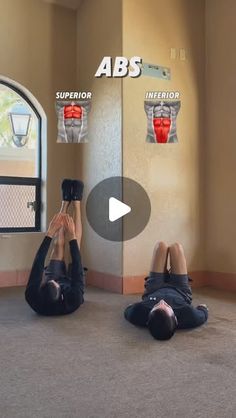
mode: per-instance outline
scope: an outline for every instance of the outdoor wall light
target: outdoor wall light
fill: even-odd
[[[18,147],[22,147],[25,146],[28,140],[28,136],[31,117],[31,115],[28,110],[26,106],[22,103],[17,103],[12,107],[10,113],[9,111],[9,115],[11,123],[11,127],[13,135],[13,140],[14,144]]]

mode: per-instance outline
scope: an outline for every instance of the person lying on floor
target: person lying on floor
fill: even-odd
[[[155,247],[151,267],[150,275],[145,280],[145,291],[142,297],[142,301],[128,306],[125,310],[124,315],[127,320],[134,325],[142,327],[147,327],[154,338],[160,340],[167,340],[171,338],[177,329],[184,329],[198,327],[207,321],[208,317],[208,307],[204,304],[200,304],[195,308],[191,305],[192,301],[192,292],[189,283],[190,278],[187,273],[187,266],[183,248],[180,244],[176,243],[168,247],[164,242],[160,242]],[[168,254],[170,257],[170,271],[167,270]]]
[[[25,293],[25,299],[32,309],[37,313],[43,315],[62,315],[74,312],[84,301],[84,277],[80,251],[80,245],[82,234],[82,228],[80,206],[83,190],[83,185],[82,181],[65,179],[62,183],[62,191],[63,199],[60,213],[56,214],[50,223],[47,233],[35,257],[29,278]],[[67,271],[66,263],[64,259],[65,239],[65,232],[68,236],[71,258],[72,261]],[[45,261],[51,242],[54,237],[53,248],[48,266],[44,267]],[[72,200],[73,203],[74,219],[66,213]]]

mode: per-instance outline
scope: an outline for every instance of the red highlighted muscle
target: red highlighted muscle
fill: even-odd
[[[72,118],[77,119],[81,119],[82,115],[82,108],[81,106],[73,105],[66,105],[68,106],[64,106],[64,117],[65,119]]]
[[[171,119],[169,118],[153,118],[153,122],[156,139],[156,142],[159,143],[167,143],[168,139],[169,131],[170,131]]]

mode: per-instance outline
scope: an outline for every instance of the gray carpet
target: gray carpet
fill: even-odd
[[[236,417],[236,375],[235,371],[236,337],[236,318],[235,295],[228,295],[218,291],[202,289],[195,293],[195,302],[207,303],[210,308],[210,316],[208,324],[191,331],[179,331],[169,342],[160,342],[153,340],[148,331],[135,328],[123,319],[123,309],[127,304],[137,300],[137,296],[124,296],[93,289],[87,291],[86,302],[74,315],[58,318],[47,318],[36,316],[24,302],[22,288],[0,289],[0,418],[11,418],[148,418],[197,418],[201,417],[232,418]]]

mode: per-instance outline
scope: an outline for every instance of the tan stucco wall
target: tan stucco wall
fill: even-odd
[[[89,144],[79,144],[77,150],[77,173],[85,182],[85,190],[84,203],[92,188],[100,181],[108,177],[122,175],[122,154],[121,150],[122,142],[121,119],[122,106],[121,97],[121,80],[109,78],[94,78],[95,73],[103,57],[108,55],[113,57],[121,55],[121,37],[122,33],[121,26],[121,0],[87,0],[81,3],[78,13],[77,26],[77,81],[79,90],[92,91],[92,109],[89,119]],[[84,264],[93,270],[118,275],[122,274],[122,243],[109,242],[100,237],[91,229],[86,218],[85,210],[83,206],[83,232],[82,248]]]
[[[204,269],[203,208],[204,196],[202,186],[204,179],[204,158],[206,135],[204,131],[204,108],[205,28],[204,24],[205,14],[205,0],[138,0],[123,0],[123,56],[130,57],[136,55],[142,57],[145,62],[171,67],[172,79],[168,81],[143,76],[137,79],[125,78],[123,86],[123,175],[134,179],[144,186],[151,200],[152,212],[150,221],[146,228],[140,235],[124,244],[123,275],[140,275],[148,272],[153,248],[156,240],[164,240],[168,243],[179,241],[184,245],[190,270]],[[177,120],[178,144],[145,144],[147,121],[144,109],[144,96],[146,91],[156,91],[159,90],[176,90],[181,92],[181,108]],[[170,47],[185,48],[187,52],[187,61],[170,60]]]
[[[75,90],[76,66],[76,15],[75,11],[45,3],[40,0],[23,0],[19,1],[11,0],[0,0],[0,75],[4,76],[16,81],[30,90],[45,110],[48,124],[47,165],[48,178],[47,185],[47,210],[49,218],[59,208],[60,196],[60,182],[63,177],[74,177],[75,171],[75,161],[74,156],[76,145],[56,144],[56,136],[57,132],[56,125],[57,121],[54,107],[56,91],[66,89]],[[0,238],[1,270],[23,269],[31,267],[33,257],[42,237],[41,233],[21,234],[13,235],[8,239]]]
[[[0,159],[0,175],[3,176],[17,176],[34,177],[35,173],[35,167],[34,162],[28,161],[17,161],[5,160],[1,161]]]
[[[233,0],[207,0],[205,10],[205,0],[138,0],[84,0],[77,12],[36,0],[6,1],[0,0],[0,75],[13,79],[30,90],[45,110],[48,121],[48,179],[47,183],[48,191],[47,209],[49,218],[57,210],[60,200],[60,182],[63,177],[82,177],[85,182],[85,202],[90,190],[102,179],[114,175],[123,175],[133,178],[143,185],[151,198],[152,213],[150,222],[142,234],[130,241],[123,244],[109,242],[97,236],[88,225],[83,207],[84,238],[83,247],[84,262],[91,269],[114,274],[122,274],[122,254],[124,275],[138,275],[147,273],[155,240],[180,241],[185,246],[190,270],[214,270],[234,273],[236,269],[234,258],[234,216],[236,201],[231,187],[235,164],[236,147],[233,132],[235,76],[235,56],[227,52],[234,49],[235,27],[233,17],[236,12],[236,6]],[[92,109],[89,120],[89,144],[56,144],[55,90],[69,90],[91,90],[93,94]],[[167,145],[145,144],[147,120],[143,107],[145,92],[151,90],[180,90],[182,105],[177,121],[179,144]],[[144,77],[137,79],[94,79],[94,73],[104,55],[142,56],[143,61],[172,67],[172,78],[170,82]],[[1,270],[22,269],[30,267],[35,252],[42,237],[41,233],[12,235],[9,239],[0,238]],[[170,47],[187,49],[187,61],[170,60]],[[121,126],[121,112],[123,116],[123,130]]]
[[[236,81],[235,69],[236,65],[235,45],[236,31],[235,21],[236,11],[236,4],[234,0],[207,0],[206,15],[206,55],[207,75],[206,80],[207,102],[207,113],[206,174],[206,233],[207,250],[206,254],[207,270],[236,273],[235,240],[235,229],[236,195],[234,190],[236,158],[235,121],[235,113],[236,105],[235,101]]]

